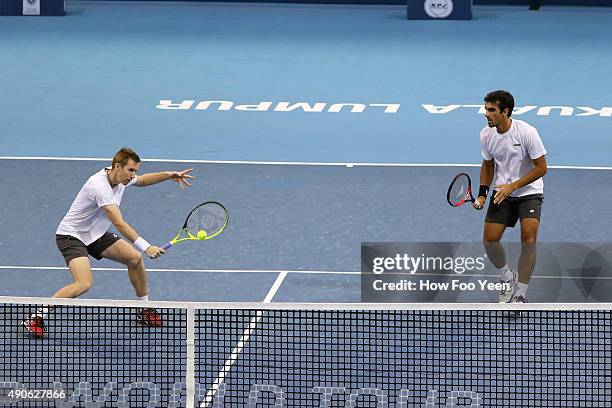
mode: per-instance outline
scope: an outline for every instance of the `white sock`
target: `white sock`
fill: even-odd
[[[34,315],[34,316],[44,318],[42,319],[46,319],[49,313],[49,308],[47,307],[39,307],[41,308],[37,308],[36,312]]]
[[[148,293],[147,295],[139,297],[137,297],[138,300],[145,301],[149,301]]]
[[[503,267],[499,269],[501,279],[505,281],[511,280],[513,277],[512,271],[509,267],[507,263],[505,263],[507,264]]]
[[[515,291],[514,296],[519,296],[526,297],[526,293],[528,286],[528,284],[517,282]]]

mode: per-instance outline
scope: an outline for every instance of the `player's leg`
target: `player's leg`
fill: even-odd
[[[503,246],[500,242],[506,227],[504,224],[485,222],[483,238],[484,245],[487,256],[498,271],[500,278],[500,282],[503,286],[499,293],[499,297],[498,301],[501,303],[507,303],[511,299],[516,279],[517,273],[509,267]]]
[[[149,291],[148,286],[147,273],[146,271],[142,254],[131,245],[124,240],[120,239],[100,253],[102,258],[110,259],[120,263],[127,267],[129,277],[137,297],[140,299],[147,296]]]
[[[527,197],[521,200],[519,204],[519,211],[521,227],[521,252],[518,263],[518,268],[519,276],[516,290],[514,295],[517,302],[526,302],[526,291],[535,267],[537,253],[536,246],[538,231],[539,230],[542,199],[540,195],[531,197]]]
[[[80,256],[69,261],[68,266],[70,272],[73,278],[73,282],[58,290],[53,296],[55,298],[75,298],[88,291],[93,286],[93,275],[91,269],[89,258],[87,257]]]
[[[532,218],[525,218],[521,220],[521,252],[518,263],[519,278],[519,282],[526,284],[528,284],[534,269],[536,260],[536,244],[539,225],[539,220]]]
[[[124,240],[118,239],[100,253],[101,258],[110,259],[123,264],[127,266],[129,278],[139,300],[143,300],[148,301],[148,292],[149,294],[147,275],[142,254]],[[162,325],[162,320],[158,313],[154,310],[150,308],[144,308],[137,311],[137,322],[144,325],[157,327]]]
[[[501,204],[494,204],[493,199],[496,191],[493,191],[490,199],[486,217],[483,238],[485,249],[488,257],[493,264],[498,270],[502,287],[499,294],[499,303],[505,303],[511,300],[517,278],[517,274],[508,264],[504,248],[500,242],[504,232],[507,227],[514,227],[518,219],[518,210],[515,204],[509,199],[504,200]]]
[[[56,235],[56,244],[62,255],[66,263],[73,278],[73,282],[58,290],[53,296],[56,298],[74,298],[86,292],[92,287],[93,279],[90,263],[88,256],[88,250],[84,243],[78,239],[74,237],[66,235]]]
[[[484,226],[483,241],[488,258],[498,270],[506,265],[506,258],[505,251],[500,242],[506,227],[504,224],[489,222],[485,222]]]
[[[87,248],[84,243],[77,238],[65,235],[56,235],[56,243],[66,263],[73,278],[73,282],[59,289],[53,296],[55,298],[74,298],[86,292],[92,287],[93,279],[92,273],[88,256]],[[53,308],[52,306],[41,306],[22,323],[25,329],[35,337],[44,337],[46,331],[44,321]]]

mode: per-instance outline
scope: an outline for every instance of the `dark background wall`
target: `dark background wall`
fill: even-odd
[[[612,0],[473,0],[473,5],[495,5],[540,6],[562,5],[567,6],[604,6],[608,7],[612,6]],[[424,1],[422,0],[266,0],[262,1],[254,0],[193,0],[196,1],[242,2],[283,3],[308,3],[331,4],[389,4],[391,5],[406,4],[406,1]]]

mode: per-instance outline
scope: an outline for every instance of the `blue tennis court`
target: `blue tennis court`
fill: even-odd
[[[360,242],[480,241],[483,214],[462,208],[455,212],[444,203],[444,190],[455,173],[465,170],[476,179],[481,158],[478,132],[485,123],[479,108],[486,91],[507,88],[516,95],[515,116],[537,126],[548,151],[549,174],[545,178],[545,202],[539,240],[551,242],[607,242],[612,221],[603,205],[609,198],[609,153],[610,109],[605,90],[609,85],[611,9],[604,7],[543,7],[537,12],[513,6],[476,6],[473,21],[406,21],[404,6],[73,1],[63,18],[2,17],[2,54],[12,62],[2,66],[4,99],[0,100],[3,186],[11,193],[2,197],[2,249],[0,255],[5,295],[47,296],[69,279],[52,238],[57,225],[85,179],[105,165],[120,146],[132,146],[144,160],[141,172],[194,167],[195,187],[181,194],[170,184],[128,191],[122,208],[128,221],[146,236],[161,243],[173,236],[187,210],[205,199],[225,202],[231,213],[230,229],[216,241],[178,247],[158,261],[146,261],[151,273],[152,298],[166,300],[262,300],[280,271],[290,271],[275,299],[286,301],[357,301]],[[124,272],[99,270],[90,297],[132,297]],[[550,293],[536,272],[531,290],[543,301],[594,301],[571,282],[564,294]],[[487,34],[501,29],[508,40],[495,47]],[[117,265],[100,261],[94,267],[113,268]],[[508,231],[508,240],[517,239],[518,231]],[[608,286],[609,275],[597,282]]]
[[[72,280],[54,241],[55,230],[86,178],[103,168],[122,145],[135,149],[143,160],[140,173],[193,168],[194,186],[181,192],[173,182],[127,190],[121,208],[125,219],[150,241],[160,245],[175,235],[189,209],[206,199],[222,202],[230,212],[229,228],[214,240],[179,244],[157,260],[146,259],[152,300],[184,302],[259,302],[261,308],[278,303],[358,303],[361,299],[361,242],[481,242],[484,214],[466,207],[452,208],[445,201],[446,188],[455,174],[465,172],[477,181],[482,159],[478,134],[485,125],[482,96],[494,89],[509,89],[518,101],[513,116],[537,127],[548,152],[539,241],[551,245],[575,244],[598,249],[609,267],[611,218],[606,204],[612,198],[611,119],[612,7],[545,6],[533,12],[524,6],[476,5],[472,21],[406,21],[406,6],[257,3],[80,1],[68,0],[66,17],[0,17],[0,170],[3,193],[0,197],[0,296],[47,297]],[[204,338],[196,395],[220,408],[225,390],[225,406],[370,406],[374,407],[449,406],[610,406],[610,312],[539,315],[513,322],[477,310],[458,316],[428,311],[409,334],[402,331],[410,319],[423,317],[402,311],[392,315],[376,311],[344,316],[283,313],[263,324],[249,307],[246,313],[203,312],[197,334]],[[186,314],[177,314],[177,335],[148,338],[131,326],[131,316],[122,312],[90,331],[83,320],[57,319],[53,340],[27,346],[36,348],[37,380],[49,388],[55,379],[43,373],[59,367],[57,381],[69,383],[70,361],[41,361],[52,349],[84,362],[108,351],[96,367],[113,372],[125,362],[128,375],[139,369],[129,358],[130,348],[160,349],[170,345],[186,353]],[[610,303],[612,268],[551,267],[537,264],[527,295],[535,303]],[[135,299],[125,268],[115,262],[93,262],[94,284],[85,299]],[[176,374],[161,389],[168,407],[176,377],[182,380],[188,368],[182,356],[147,354],[147,369],[135,375],[139,397],[160,371]],[[476,297],[439,293],[427,302],[496,302],[495,292]],[[29,377],[15,348],[4,352],[3,363],[18,367],[5,382]],[[241,339],[246,343],[233,362],[226,350]],[[4,339],[13,339],[20,327],[2,326]],[[92,392],[97,398],[108,378],[101,374]],[[505,241],[520,241],[517,227],[504,235]],[[546,330],[534,326],[543,315],[551,319]],[[22,313],[11,312],[3,320],[18,323]],[[430,394],[432,382],[441,386],[438,400]],[[438,331],[429,331],[427,317],[439,323]],[[76,333],[69,340],[56,337],[64,331]],[[314,321],[320,318],[331,328],[328,333]],[[375,368],[366,376],[357,375],[368,365]],[[524,371],[512,372],[513,357]],[[229,323],[224,329],[213,324],[215,319]],[[117,402],[119,389],[108,390]],[[466,335],[453,335],[460,325]],[[468,326],[483,319],[488,325]],[[423,384],[413,381],[420,371]],[[184,399],[186,386],[176,391]],[[495,278],[492,267],[483,273]],[[498,380],[513,386],[496,387]]]

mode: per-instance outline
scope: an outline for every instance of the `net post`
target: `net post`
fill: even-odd
[[[187,328],[186,337],[186,408],[194,408],[195,404],[195,314],[196,308],[193,306],[189,306],[186,311],[186,330]]]

